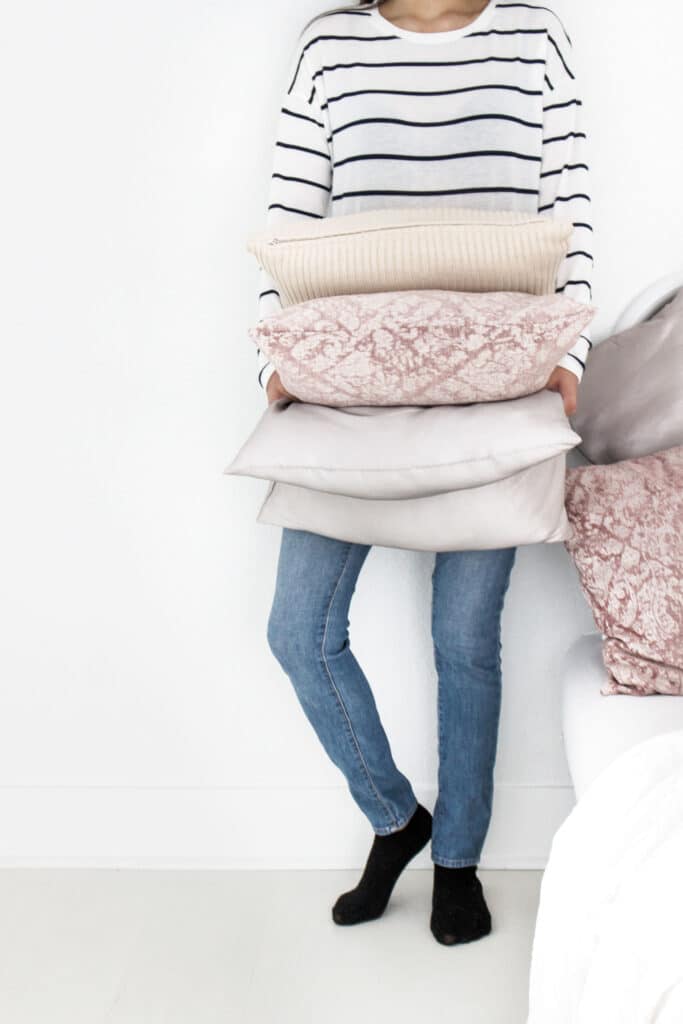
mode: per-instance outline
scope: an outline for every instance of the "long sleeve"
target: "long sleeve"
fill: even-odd
[[[304,44],[301,39],[292,59],[278,119],[274,150],[272,175],[269,188],[266,227],[272,229],[305,218],[323,218],[328,211],[332,180],[331,135],[320,77],[311,72]],[[261,267],[259,287],[258,319],[274,314],[282,308],[276,282]],[[259,348],[258,353],[258,383],[265,390],[269,378],[276,369]]]
[[[557,21],[557,31],[548,31],[543,106],[543,136],[539,212],[571,220],[574,225],[566,255],[558,271],[556,290],[579,302],[591,303],[593,265],[591,207],[587,142],[582,101],[574,69],[572,43]],[[577,343],[557,364],[572,371],[581,380],[592,344],[590,324],[578,338]]]

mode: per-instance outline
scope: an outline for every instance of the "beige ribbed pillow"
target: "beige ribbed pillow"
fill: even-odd
[[[497,211],[444,206],[435,208],[387,208],[288,224],[277,229],[258,232],[247,239],[247,248],[276,282],[282,307],[325,296],[406,289],[443,289],[478,292],[497,291],[519,291],[537,295],[555,293],[559,265],[566,254],[573,226],[571,220],[507,210]]]

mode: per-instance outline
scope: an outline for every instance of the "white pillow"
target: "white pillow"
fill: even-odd
[[[563,541],[570,535],[564,501],[566,454],[559,454],[506,477],[478,487],[466,488],[430,496],[399,500],[374,500],[333,494],[284,483],[272,482],[257,516],[257,522],[308,531],[350,542],[427,551],[476,550]]]
[[[358,498],[401,499],[431,495],[485,484],[502,479],[575,447],[582,439],[570,426],[559,393],[545,389],[520,398],[465,405],[409,406],[353,406],[340,408],[280,399],[267,406],[250,435],[224,473],[251,476]]]

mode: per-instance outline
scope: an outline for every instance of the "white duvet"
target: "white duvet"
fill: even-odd
[[[621,754],[594,779],[555,834],[543,879],[533,944],[529,984],[529,1024],[683,1024],[683,729],[645,739]]]

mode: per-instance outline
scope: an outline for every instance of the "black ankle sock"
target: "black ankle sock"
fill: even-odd
[[[437,941],[447,945],[471,941],[487,934],[491,931],[491,920],[490,913],[483,894],[483,890],[474,865],[457,868],[450,868],[434,863],[432,907],[430,928]]]
[[[394,886],[401,872],[412,858],[424,847],[431,837],[432,816],[424,806],[418,804],[416,811],[404,827],[387,835],[375,836],[362,876],[356,888],[339,896],[332,910],[333,921],[338,924],[354,924],[380,917],[387,905]]]

